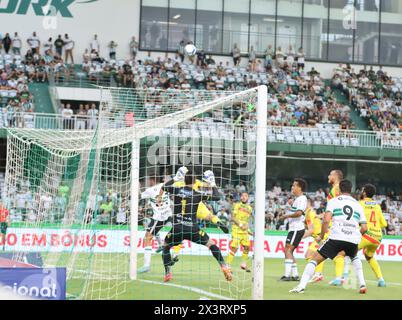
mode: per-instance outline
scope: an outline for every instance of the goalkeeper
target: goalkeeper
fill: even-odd
[[[173,179],[164,184],[163,189],[173,195],[174,202],[173,219],[173,227],[166,236],[162,255],[165,272],[164,282],[172,280],[172,274],[171,270],[172,262],[170,251],[171,247],[182,243],[183,240],[189,240],[195,243],[203,245],[208,247],[216,260],[217,260],[227,281],[232,279],[231,269],[227,267],[220,250],[209,238],[206,232],[200,229],[197,222],[197,212],[200,202],[209,200],[216,201],[220,201],[220,195],[216,187],[214,174],[211,170],[204,173],[204,179],[212,189],[212,195],[206,195],[194,190],[195,179],[188,171],[187,167],[181,167],[178,171]],[[184,187],[175,187],[174,182],[184,182]]]
[[[216,225],[225,233],[229,233],[229,229],[218,217],[211,212],[203,201],[199,203],[197,210],[197,219],[211,222]],[[212,194],[212,189],[209,184],[205,181],[201,181],[197,178],[193,186],[193,190],[203,193]],[[183,187],[186,185],[182,180],[178,182],[174,183],[174,187]],[[208,189],[205,191],[203,190]]]

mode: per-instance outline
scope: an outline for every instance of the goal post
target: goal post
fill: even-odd
[[[9,128],[5,193],[11,206],[12,218],[18,221],[13,232],[19,240],[14,244],[6,246],[15,260],[24,260],[31,253],[40,253],[43,267],[67,267],[67,296],[72,299],[172,299],[183,298],[194,299],[207,297],[217,299],[262,299],[264,283],[264,249],[267,111],[267,86],[262,86],[240,92],[161,90],[152,89],[102,88],[98,120],[95,130],[35,129]],[[227,282],[213,256],[207,248],[198,244],[183,243],[180,249],[180,262],[172,269],[175,276],[173,284],[161,287],[164,270],[161,255],[156,254],[156,241],[152,242],[152,271],[144,274],[137,273],[144,260],[144,229],[149,218],[150,202],[140,199],[140,194],[149,188],[165,181],[182,165],[187,166],[198,181],[198,189],[204,193],[212,192],[203,181],[204,171],[213,170],[221,201],[206,201],[199,222],[219,248],[226,262],[229,257],[232,236],[221,231],[217,224],[219,213],[224,218],[240,200],[241,190],[247,190],[253,210],[248,233],[252,235],[253,250],[247,253],[240,245],[234,257],[233,267],[234,281]],[[33,234],[31,246],[21,245],[22,234],[28,231]],[[239,263],[244,259],[252,262],[250,274],[241,270]],[[20,208],[19,202],[22,198],[29,199],[30,207]],[[170,228],[164,226],[159,233],[162,240]]]
[[[264,242],[265,220],[265,205],[266,175],[267,138],[267,86],[260,86],[258,89],[257,124],[256,157],[256,167],[255,212],[254,253],[254,260],[253,299],[256,300],[263,300],[264,275]]]

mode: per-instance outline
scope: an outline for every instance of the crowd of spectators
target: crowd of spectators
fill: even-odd
[[[343,91],[349,100],[350,105],[357,110],[359,114],[367,123],[370,130],[381,132],[391,132],[398,133],[402,126],[402,99],[401,95],[402,83],[402,79],[388,76],[387,72],[383,71],[381,65],[376,72],[371,65],[369,69],[365,66],[359,71],[355,70],[349,65],[344,66],[341,64],[335,68],[332,80],[332,86]]]
[[[36,223],[40,222],[51,223],[65,223],[71,218],[70,222],[81,223],[84,219],[86,223],[124,225],[129,223],[128,194],[119,193],[112,187],[103,186],[96,197],[82,193],[78,198],[77,204],[72,206],[68,199],[72,196],[70,187],[65,183],[61,182],[56,186],[57,194],[53,195],[48,192],[38,192],[32,194],[29,180],[22,181],[16,186],[15,190],[11,190],[12,198],[8,199],[4,185],[4,175],[0,175],[0,185],[2,191],[0,195],[1,201],[5,202],[10,209],[12,222],[27,222]],[[289,190],[283,189],[279,183],[275,183],[273,187],[266,192],[265,219],[265,230],[287,231],[287,221],[280,218],[287,212],[292,196]],[[206,203],[207,207],[227,225],[231,225],[231,214],[233,205],[240,200],[241,193],[247,191],[247,184],[241,181],[236,184],[228,183],[220,188],[221,200],[217,202]],[[388,224],[385,233],[389,235],[402,235],[402,195],[391,194],[386,195],[379,195],[374,198],[381,207]],[[325,212],[326,198],[329,192],[329,188],[320,188],[315,192],[310,192],[306,195],[311,201],[311,206],[321,218]],[[153,213],[150,204],[145,200],[141,200],[139,207],[139,225],[146,223]],[[199,220],[200,227],[213,227],[210,222]],[[254,205],[254,194],[250,193],[250,204]],[[360,191],[356,190],[354,197],[358,197]]]

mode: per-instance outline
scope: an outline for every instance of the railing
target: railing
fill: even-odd
[[[67,70],[64,72],[59,72],[49,71],[49,85],[52,87],[56,87],[60,86],[63,87],[86,88],[95,88],[99,86],[108,87],[115,87],[116,83],[112,75],[106,76],[101,72],[90,76],[83,71],[79,71],[75,70],[71,71]]]
[[[336,125],[328,124],[313,128],[289,127],[269,126],[267,132],[268,143],[333,146],[363,148],[402,149],[402,137],[400,133],[392,132],[379,132],[356,130],[342,130]],[[98,119],[85,116],[74,115],[69,118],[56,114],[23,113],[15,115],[14,119],[4,119],[0,117],[0,128],[18,128],[52,130],[57,130],[86,131],[95,129]],[[194,137],[211,136],[211,132],[204,130],[198,130],[200,122],[188,122],[182,127],[177,127],[163,130],[162,135],[191,138],[194,133]],[[234,132],[230,123],[222,126],[211,123],[210,126],[214,136],[226,137],[228,139],[233,136]],[[132,126],[136,119],[128,121],[123,117],[120,119],[103,120],[102,128],[123,128]],[[244,127],[244,137],[249,140],[255,140],[255,136],[254,132]],[[237,130],[236,135],[240,134]]]

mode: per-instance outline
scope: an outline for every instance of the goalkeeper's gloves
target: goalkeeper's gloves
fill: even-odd
[[[214,173],[210,170],[204,172],[204,178],[203,176],[204,181],[205,181],[212,187],[216,187],[215,178]]]
[[[184,166],[182,167],[180,167],[177,172],[174,178],[172,179],[176,182],[180,181],[184,181],[184,178],[186,174],[188,171],[188,169]]]
[[[225,224],[221,221],[220,220],[217,224],[217,225],[219,228],[220,229],[226,234],[230,233],[229,232],[229,229],[226,224]]]

